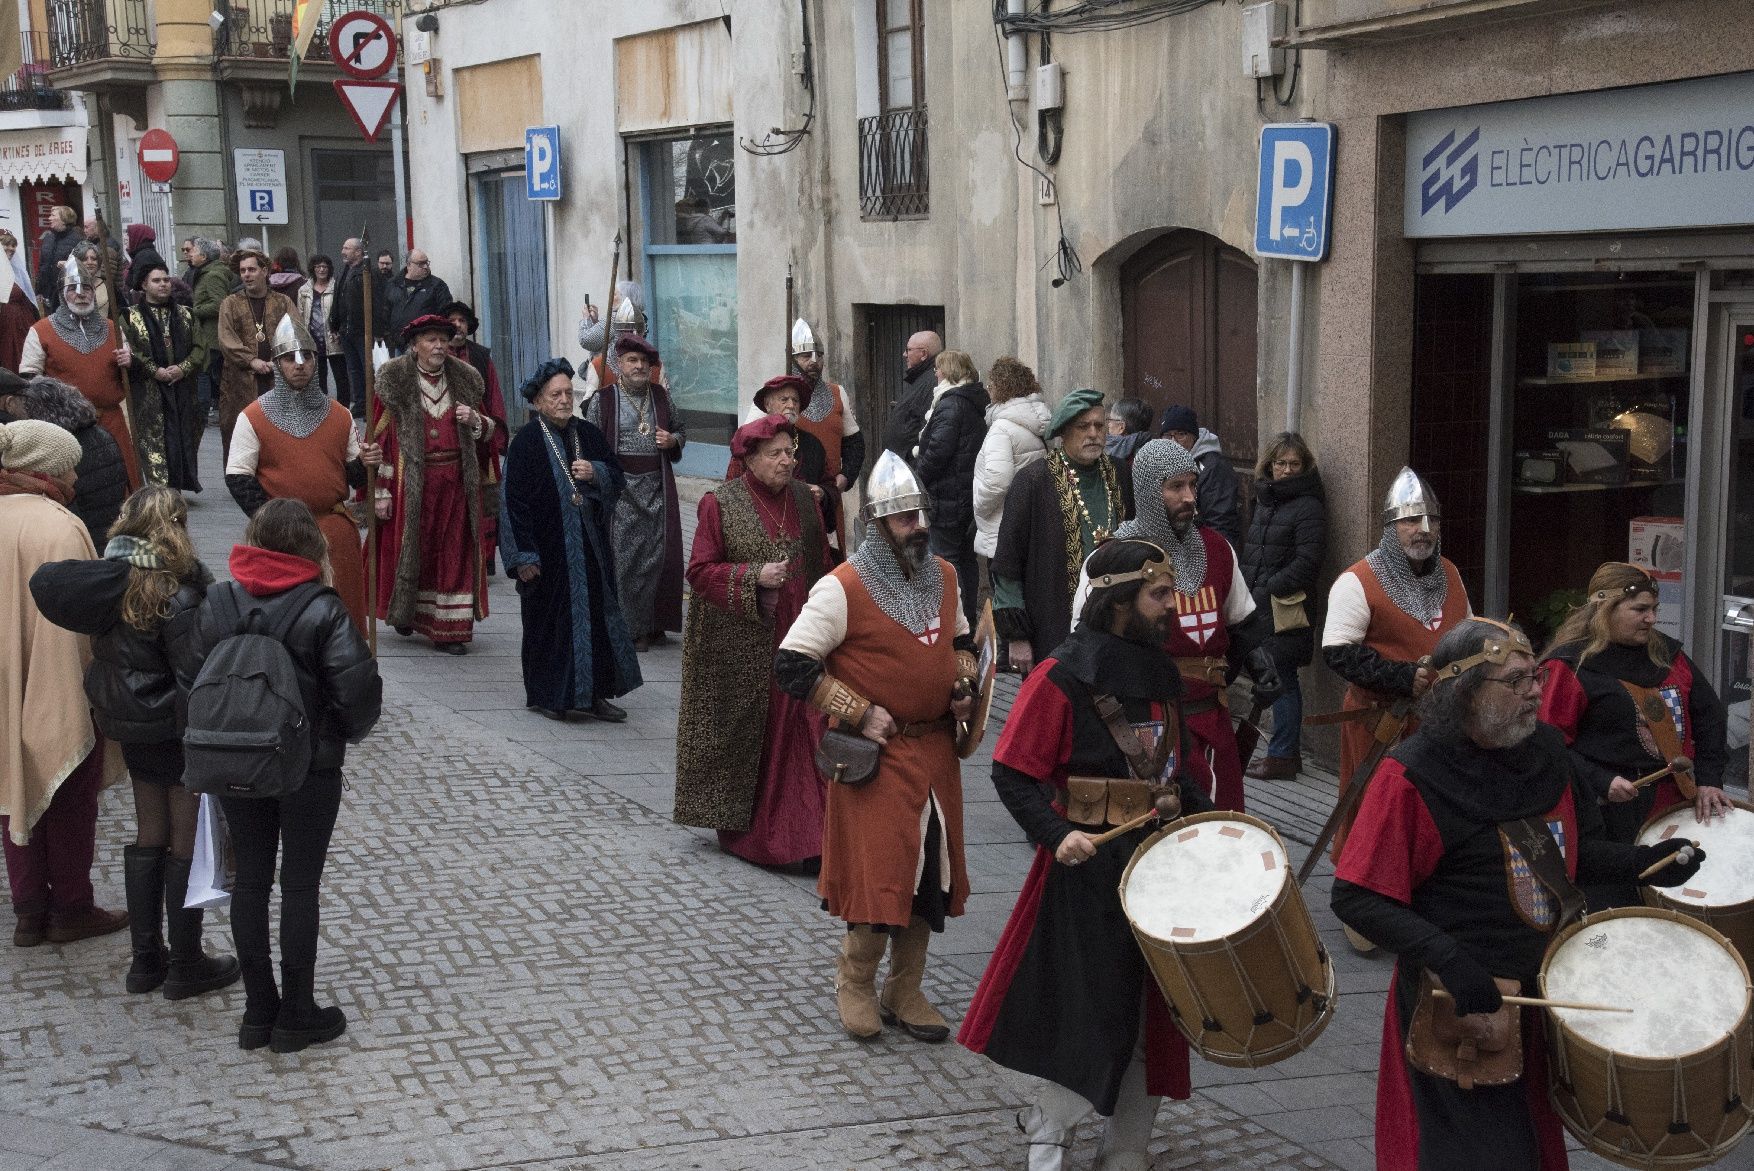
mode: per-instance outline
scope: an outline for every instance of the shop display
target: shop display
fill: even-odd
[[[1596,345],[1592,342],[1574,342],[1550,343],[1547,348],[1548,356],[1548,377],[1553,378],[1585,378],[1594,376],[1596,369]]]
[[[1635,375],[1639,373],[1640,351],[1640,331],[1635,329],[1620,330],[1587,330],[1582,332],[1583,342],[1593,344],[1595,352],[1594,376],[1599,378],[1612,376]]]
[[[1594,429],[1576,428],[1547,431],[1545,437],[1550,447],[1565,453],[1564,483],[1612,486],[1623,485],[1628,479],[1629,432],[1613,428]]]
[[[1639,330],[1638,372],[1644,374],[1682,374],[1686,372],[1691,331],[1683,329],[1647,328]]]

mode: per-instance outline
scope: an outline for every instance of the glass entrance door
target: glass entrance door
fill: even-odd
[[[1725,488],[1722,513],[1722,578],[1716,625],[1718,670],[1714,681],[1730,712],[1730,776],[1746,783],[1748,777],[1750,688],[1754,665],[1754,305],[1736,304],[1725,311],[1721,335],[1721,385],[1725,400]]]

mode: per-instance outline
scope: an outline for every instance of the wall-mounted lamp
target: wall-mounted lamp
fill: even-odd
[[[436,14],[428,12],[417,17],[415,21],[415,28],[422,32],[435,33],[439,30],[439,20]]]

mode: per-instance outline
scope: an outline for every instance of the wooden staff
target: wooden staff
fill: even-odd
[[[120,301],[115,281],[115,266],[111,261],[109,245],[110,232],[100,206],[94,203],[93,216],[99,230],[99,239],[97,243],[100,262],[100,276],[106,289],[108,302],[107,315],[111,323],[119,323]]]
[[[1507,1004],[1521,1006],[1630,1014],[1636,1010],[1629,1007],[1620,1007],[1514,995],[1504,995],[1501,1000]],[[1437,988],[1432,991],[1438,998],[1452,999],[1451,994],[1446,990]]]
[[[1638,876],[1638,881],[1643,881],[1648,879],[1670,865],[1677,862],[1690,862],[1694,855],[1694,851],[1701,848],[1701,842],[1693,841],[1681,849],[1673,852],[1667,856],[1644,869]]]
[[[608,297],[604,306],[604,311],[607,315],[604,321],[604,360],[606,370],[609,365],[609,354],[617,303],[615,295],[618,281],[620,253],[622,238],[619,230],[614,238],[611,274]]]
[[[364,417],[367,442],[377,442],[374,426],[375,388],[373,310],[373,269],[368,223],[360,233],[362,257],[360,264],[360,275],[362,282],[362,310],[364,318],[363,348],[364,352]],[[365,490],[365,507],[367,522],[365,565],[368,622],[367,633],[368,643],[374,655],[377,651],[377,576],[378,520],[376,504],[377,474],[367,475]]]
[[[783,367],[788,374],[793,370],[793,359],[790,333],[795,316],[794,285],[793,265],[788,263],[785,286],[786,304],[783,330],[785,343]]]

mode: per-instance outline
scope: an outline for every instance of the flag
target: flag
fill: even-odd
[[[325,0],[295,0],[292,18],[292,40],[289,50],[289,90],[295,91],[299,63],[306,54],[317,27],[324,14]]]

